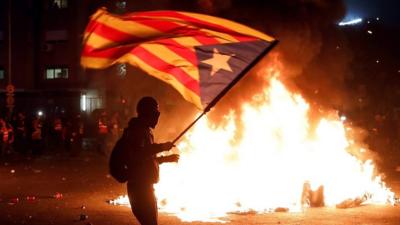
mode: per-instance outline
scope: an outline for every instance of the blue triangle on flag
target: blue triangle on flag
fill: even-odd
[[[198,63],[200,82],[200,91],[201,101],[204,107],[205,107],[226,87],[250,64],[252,63],[254,59],[262,53],[266,48],[270,47],[271,43],[261,40],[254,41],[211,45],[195,46]],[[214,55],[219,53],[220,57]],[[224,59],[219,61],[216,59]]]

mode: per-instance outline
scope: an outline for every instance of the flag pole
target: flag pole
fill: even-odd
[[[220,99],[237,83],[238,83],[241,78],[250,71],[250,69],[254,67],[273,47],[275,47],[279,40],[275,40],[271,43],[272,44],[265,49],[264,49],[262,53],[257,56],[251,63],[247,65],[243,71],[228,85],[211,101],[203,111],[192,123],[188,125],[188,127],[183,130],[172,142],[174,144],[192,127],[208,112],[209,112],[211,108],[215,106]]]

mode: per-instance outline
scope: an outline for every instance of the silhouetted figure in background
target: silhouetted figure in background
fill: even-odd
[[[27,133],[26,120],[24,113],[20,112],[15,116],[15,117],[13,120],[15,137],[14,144],[14,150],[17,152],[24,154],[26,154],[27,150],[27,143],[26,138]]]
[[[32,153],[34,156],[38,156],[42,154],[43,146],[43,141],[42,143],[43,138],[42,133],[42,122],[39,117],[34,117],[32,121],[31,139],[31,143]]]
[[[136,108],[138,117],[130,119],[128,126],[124,131],[124,135],[127,135],[127,145],[130,150],[130,157],[128,165],[129,173],[127,188],[130,201],[133,213],[141,225],[157,225],[157,215],[158,217],[157,201],[154,193],[153,184],[157,183],[159,179],[159,164],[165,162],[177,162],[180,156],[175,154],[163,157],[156,157],[157,153],[170,150],[174,145],[170,142],[159,144],[154,143],[154,138],[151,130],[157,125],[160,113],[158,109],[158,103],[153,97],[143,97],[138,103]]]
[[[97,151],[102,154],[106,155],[107,153],[107,145],[109,134],[109,127],[107,114],[106,112],[102,112],[97,122],[98,127],[97,128]]]
[[[62,143],[64,142],[63,132],[64,126],[63,122],[60,116],[56,115],[53,119],[51,123],[50,129],[50,133],[51,147],[53,151],[60,151],[61,147],[62,149],[63,147]]]
[[[8,155],[11,154],[12,148],[12,144],[14,140],[13,131],[13,129],[11,125],[4,120],[6,119],[0,118],[0,156]]]

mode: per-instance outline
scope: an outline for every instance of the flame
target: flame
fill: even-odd
[[[279,80],[279,71],[269,69],[264,72],[275,74],[269,78],[269,86],[250,102],[243,104],[240,119],[234,111],[226,116],[228,123],[223,127],[213,125],[205,118],[199,121],[178,147],[181,156],[178,164],[162,164],[160,170],[160,181],[155,187],[161,211],[175,214],[184,221],[222,221],[227,214],[233,212],[270,212],[279,207],[287,208],[290,212],[298,212],[307,207],[301,200],[304,185],[307,181],[314,191],[323,184],[323,193],[326,206],[334,206],[348,199],[354,199],[368,196],[366,203],[383,204],[394,204],[394,194],[376,174],[372,160],[362,161],[349,153],[364,150],[348,137],[348,129],[340,117],[330,115],[319,120],[313,129],[309,117],[309,104],[298,94],[291,93]],[[241,129],[242,135],[240,140],[235,140],[236,120],[240,120],[244,125]]]

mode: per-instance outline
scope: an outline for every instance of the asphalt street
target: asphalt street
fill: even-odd
[[[85,152],[77,157],[71,157],[66,154],[53,154],[34,159],[15,157],[0,160],[0,225],[19,224],[45,225],[49,224],[64,225],[109,225],[113,224],[124,225],[138,224],[132,215],[129,208],[107,204],[107,200],[114,199],[121,195],[126,194],[124,185],[115,182],[107,173],[107,157],[90,152]],[[289,213],[283,212],[264,214],[230,214],[226,219],[226,224],[288,224],[292,225],[355,224],[365,225],[380,224],[400,224],[400,206],[385,206],[367,205],[354,208],[345,209],[327,208],[312,208],[300,213]],[[163,225],[174,224],[220,224],[222,223],[183,222],[175,216],[161,213],[159,217],[159,224]],[[400,174],[395,173],[387,179],[387,183],[396,193],[400,193]]]

